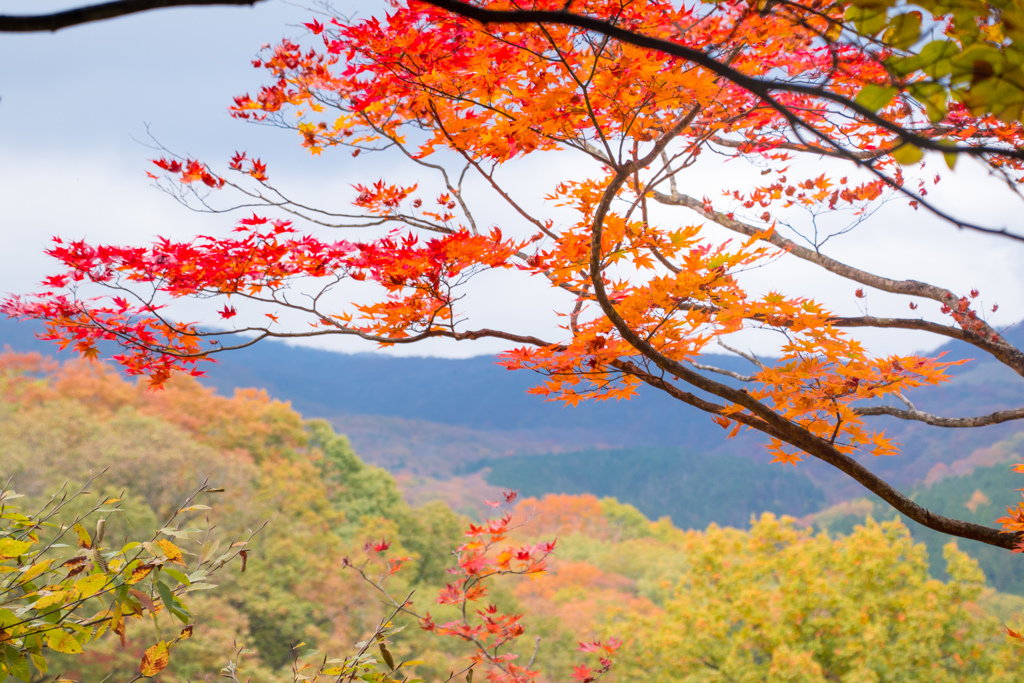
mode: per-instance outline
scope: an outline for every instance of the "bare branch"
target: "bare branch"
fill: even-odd
[[[720,336],[716,340],[718,345],[730,352],[731,352],[747,360],[761,369],[765,369],[765,365],[752,353],[739,350],[725,343]]]
[[[264,0],[115,0],[110,2],[76,8],[48,14],[34,15],[0,15],[0,32],[53,32],[65,28],[163,8],[191,6],[252,6]]]
[[[712,366],[697,363],[693,361],[690,361],[691,365],[696,368],[702,370],[712,372],[723,375],[728,376],[743,382],[751,382],[755,380],[754,376],[745,375],[732,371]]]
[[[901,409],[890,406],[874,406],[872,407],[859,408],[854,411],[860,416],[871,416],[886,415],[906,420],[920,421],[933,426],[952,428],[971,428],[992,425],[1024,418],[1024,408],[998,411],[985,415],[972,417],[950,418],[943,417],[924,412],[915,408]]]

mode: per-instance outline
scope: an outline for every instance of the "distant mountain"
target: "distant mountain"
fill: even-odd
[[[571,409],[526,392],[543,378],[527,371],[507,371],[490,356],[456,360],[439,358],[397,358],[376,354],[345,354],[268,342],[217,356],[217,363],[205,364],[202,382],[228,394],[240,387],[261,387],[274,397],[288,401],[305,416],[330,418],[337,428],[349,434],[363,458],[393,468],[418,467],[425,474],[439,474],[486,456],[628,446],[676,446],[684,443],[694,451],[760,454],[759,440],[750,433],[725,442],[724,431],[702,413],[681,408],[676,401],[656,391],[643,391],[631,401],[585,403]],[[12,348],[53,354],[57,347],[34,338],[32,325],[0,319],[0,345],[9,344]],[[743,359],[726,356],[707,360],[732,369],[743,370]],[[377,426],[371,417],[389,418]],[[449,447],[454,443],[467,447],[462,451]]]
[[[762,461],[766,458],[757,435],[744,431],[731,441],[707,416],[653,390],[643,390],[631,401],[588,403],[570,409],[525,392],[543,379],[526,371],[507,372],[489,356],[458,360],[434,358],[396,358],[375,354],[344,354],[267,342],[217,357],[219,363],[207,365],[205,383],[227,393],[238,387],[261,387],[309,417],[325,417],[349,435],[362,457],[396,471],[409,470],[428,476],[447,476],[471,462],[497,456],[616,447],[672,447],[709,455],[730,454]],[[875,423],[904,446],[898,457],[865,459],[866,465],[904,488],[923,480],[937,463],[950,463],[1024,428],[1014,423],[976,429],[944,430],[882,417]],[[990,359],[985,358],[953,369],[953,383],[918,391],[912,396],[920,408],[948,415],[971,415],[1024,404],[1024,380]],[[859,495],[859,486],[826,466],[812,461],[797,469],[827,490],[830,502]],[[55,347],[35,339],[33,325],[0,319],[0,346],[54,353]],[[979,357],[981,352],[958,341],[942,347],[950,360]],[[747,371],[742,359],[725,355],[705,357],[705,362],[730,369]],[[1024,345],[1024,328],[1018,326],[1006,333],[1017,345]]]

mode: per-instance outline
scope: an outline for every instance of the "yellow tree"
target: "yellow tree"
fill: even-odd
[[[630,616],[615,626],[630,634],[619,671],[657,681],[787,681],[811,683],[840,680],[887,681],[1011,681],[1017,679],[1017,648],[999,637],[998,622],[979,606],[985,580],[976,563],[949,543],[944,552],[951,578],[947,584],[929,577],[927,555],[899,522],[867,523],[846,537],[829,538],[826,534],[814,534],[766,514],[747,531],[711,527],[705,532],[687,532],[681,546],[687,560],[663,609],[648,616]]]

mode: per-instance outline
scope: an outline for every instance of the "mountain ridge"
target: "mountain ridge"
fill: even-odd
[[[289,401],[303,416],[328,418],[340,431],[347,432],[363,458],[396,471],[409,470],[421,475],[447,477],[468,463],[492,457],[619,447],[680,447],[710,456],[720,454],[737,455],[763,462],[767,459],[760,434],[743,431],[732,440],[704,414],[684,407],[666,395],[644,389],[629,402],[586,402],[570,409],[526,392],[542,380],[530,372],[505,370],[488,356],[460,359],[391,357],[380,354],[344,354],[268,341],[221,356],[218,363],[207,364],[203,383],[229,395],[236,388],[255,386],[267,390],[272,397]],[[1013,423],[968,430],[942,430],[883,416],[874,423],[904,445],[899,458],[863,458],[863,462],[878,474],[904,488],[924,480],[937,463],[953,463],[1022,429]],[[974,415],[1024,404],[1024,380],[990,358],[950,368],[953,382],[916,391],[913,397],[919,408],[943,414]],[[33,338],[39,326],[0,319],[0,344],[67,358],[73,354],[56,354],[54,345]],[[828,492],[832,502],[857,495],[860,486],[823,464],[809,461],[799,469]],[[950,362],[980,355],[974,348],[954,340],[939,349]],[[746,361],[733,356],[708,355],[703,362],[743,371]],[[1024,326],[1010,327],[1006,336],[1019,345],[1024,344]]]

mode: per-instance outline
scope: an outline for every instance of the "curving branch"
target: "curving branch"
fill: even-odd
[[[971,417],[949,418],[939,416],[924,412],[912,407],[908,409],[901,409],[890,406],[875,406],[854,409],[857,414],[863,416],[873,416],[886,415],[905,420],[919,421],[934,426],[950,428],[971,428],[999,424],[1005,422],[1024,419],[1024,408],[998,411],[985,415]]]
[[[53,32],[65,28],[163,8],[190,6],[252,6],[264,0],[114,0],[109,2],[85,6],[53,13],[33,15],[0,15],[0,32]]]
[[[1020,535],[936,514],[919,505],[851,457],[838,450],[833,443],[815,435],[800,425],[777,413],[743,389],[737,389],[713,380],[660,352],[649,342],[634,331],[620,314],[607,294],[601,272],[601,247],[604,222],[613,200],[637,167],[641,168],[660,154],[670,135],[665,134],[648,156],[617,168],[594,212],[589,259],[590,276],[594,295],[602,311],[624,340],[663,372],[701,390],[747,409],[752,415],[730,412],[729,419],[751,426],[768,435],[781,440],[842,471],[904,515],[928,528],[950,535],[974,540],[1005,549],[1015,549]],[[712,413],[722,413],[715,405],[685,392],[670,392],[677,398]],[[668,383],[662,378],[653,378],[655,382],[648,381],[641,370],[637,377],[664,390]]]

